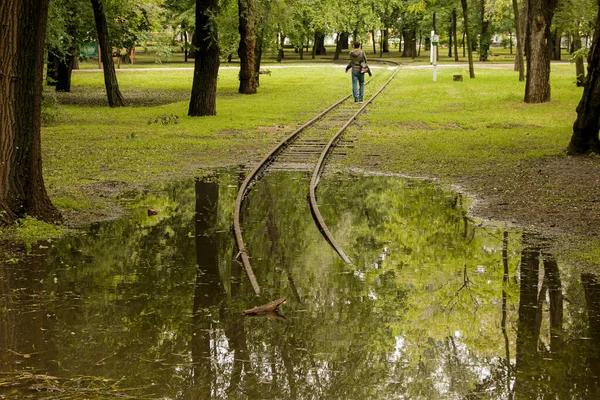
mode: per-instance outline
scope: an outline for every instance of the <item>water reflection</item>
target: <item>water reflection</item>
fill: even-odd
[[[243,210],[242,227],[254,270],[265,297],[257,299],[239,261],[230,229],[234,202],[242,171],[226,170],[200,181],[178,185],[129,199],[134,212],[130,219],[95,225],[86,234],[57,242],[16,263],[0,263],[0,398],[105,398],[121,394],[136,398],[187,399],[228,398],[268,399],[295,398],[385,399],[394,398],[427,399],[467,398],[476,399],[600,398],[600,284],[596,275],[579,275],[557,261],[537,236],[474,226],[466,216],[463,196],[441,190],[429,182],[378,176],[331,175],[323,178],[318,192],[321,211],[336,238],[356,265],[348,267],[328,246],[313,223],[306,197],[309,176],[298,172],[274,172],[255,185]],[[244,319],[240,311],[282,297],[288,298],[281,315]],[[146,208],[159,209],[159,215],[148,217]]]

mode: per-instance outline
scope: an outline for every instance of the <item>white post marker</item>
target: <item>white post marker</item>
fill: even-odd
[[[433,80],[435,83],[437,76],[437,48],[439,41],[439,36],[434,34],[436,33],[433,30],[432,32],[431,51],[431,55],[433,67]]]
[[[430,64],[433,64],[434,60],[433,47],[433,43],[431,43],[430,52]],[[435,32],[433,29],[431,32],[431,42],[433,42],[433,37],[435,36]]]

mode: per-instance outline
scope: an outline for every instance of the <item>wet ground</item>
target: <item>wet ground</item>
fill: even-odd
[[[557,262],[548,239],[526,232],[504,230],[476,225],[467,217],[467,200],[430,182],[387,176],[332,174],[324,175],[317,191],[321,213],[353,265],[346,265],[329,246],[313,223],[307,199],[308,172],[272,171],[254,186],[244,206],[241,227],[262,296],[257,299],[237,256],[231,228],[235,196],[246,171],[230,169],[202,182],[183,182],[162,192],[140,193],[123,199],[133,210],[131,218],[92,225],[79,235],[34,247],[30,255],[0,263],[0,398],[70,399],[126,397],[140,399],[283,399],[503,399],[522,398],[595,399],[600,397],[600,281],[596,275],[574,273],[575,269]],[[251,318],[241,316],[241,311],[281,297],[288,299],[277,314]],[[157,215],[148,216],[148,208],[159,210]]]

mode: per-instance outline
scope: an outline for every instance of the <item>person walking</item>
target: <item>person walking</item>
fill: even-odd
[[[346,73],[351,68],[352,78],[352,89],[355,103],[363,103],[364,93],[364,74],[361,70],[361,64],[362,62],[366,63],[367,61],[366,56],[364,51],[360,49],[361,43],[357,41],[353,43],[354,49],[349,52],[350,58],[350,63],[346,69]]]

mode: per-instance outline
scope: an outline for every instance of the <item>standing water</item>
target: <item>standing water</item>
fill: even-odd
[[[443,190],[431,182],[394,177],[341,174],[324,176],[318,190],[319,207],[333,235],[354,264],[345,264],[321,236],[312,219],[306,198],[309,176],[301,172],[272,171],[254,186],[242,209],[242,231],[262,296],[257,298],[239,259],[231,231],[234,201],[243,171],[223,170],[206,180],[175,185],[167,190],[128,198],[133,211],[128,219],[92,225],[81,234],[36,247],[26,257],[0,262],[0,399],[94,399],[120,397],[138,399],[510,399],[515,398],[600,399],[600,279],[592,274],[576,274],[546,251],[544,240],[529,234],[475,225],[467,216],[463,196]],[[287,299],[277,313],[251,318],[240,315],[243,310],[283,297]],[[148,207],[159,209],[159,215],[147,216]]]

